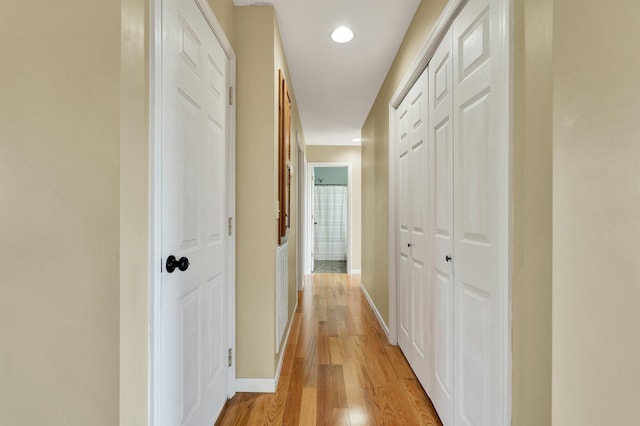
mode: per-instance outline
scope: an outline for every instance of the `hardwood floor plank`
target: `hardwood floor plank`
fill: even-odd
[[[262,394],[257,396],[250,416],[247,422],[247,426],[262,426],[269,417],[270,409],[272,404],[275,399],[275,394]]]
[[[337,310],[340,308],[338,307],[334,308],[328,308],[327,312],[328,320],[328,337],[338,337],[338,325]]]
[[[431,401],[427,396],[419,383],[417,379],[403,379],[402,382],[403,386],[407,391],[411,402],[417,413],[421,425],[437,426],[442,424],[439,417]]]
[[[268,412],[263,424],[265,423],[271,425],[284,425],[284,413],[285,413],[284,409],[288,393],[280,392],[281,393],[270,394],[275,396],[271,401]]]
[[[359,278],[342,274],[313,274],[305,291],[298,293],[298,309],[294,315],[289,340],[286,345],[281,375],[275,394],[238,394],[228,402],[215,425],[398,425],[407,426],[420,425],[437,426],[441,425],[436,412],[398,347],[389,345],[382,329],[361,290]]]
[[[234,426],[245,425],[248,423],[256,398],[260,395],[256,394],[244,393],[246,394],[237,394],[232,400],[228,402],[223,412],[217,421],[215,426]]]
[[[317,395],[317,388],[304,387],[302,391],[301,404],[301,409],[299,421],[299,425],[307,426],[316,425]]]
[[[325,320],[320,322],[318,337],[317,355],[318,365],[326,365],[331,364],[330,350],[329,345],[328,328],[328,324]]]
[[[318,371],[317,356],[317,337],[312,337],[312,339],[309,343],[305,358],[304,383],[304,387],[315,387],[317,384]]]
[[[329,365],[329,371],[330,377],[328,390],[332,408],[348,408],[343,370],[342,365]]]
[[[338,337],[329,337],[330,364],[335,365],[340,365],[344,364],[344,356],[345,350],[343,340]]]
[[[289,386],[287,390],[287,399],[285,405],[285,425],[296,425],[299,423],[302,400],[302,393],[304,381],[304,376],[305,360],[301,358],[296,358],[293,365],[292,375],[289,381]]]
[[[328,365],[318,365],[317,386],[316,415],[316,425],[323,426],[328,422],[332,407],[329,406],[328,395],[330,391],[329,386],[329,382]]]
[[[329,424],[339,426],[351,426],[350,418],[349,409],[334,409],[333,414],[331,420]]]
[[[281,371],[281,376],[290,376],[295,357],[295,345],[288,344],[285,348],[284,358]]]
[[[389,345],[385,347],[387,356],[390,361],[390,365],[393,367],[398,378],[403,379],[417,379],[414,373],[409,366],[406,360],[399,347]]]

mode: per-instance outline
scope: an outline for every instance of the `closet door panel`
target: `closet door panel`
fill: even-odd
[[[418,81],[409,95],[411,116],[410,132],[411,170],[411,203],[412,207],[411,224],[411,249],[413,289],[412,296],[413,353],[414,363],[413,368],[418,378],[426,390],[430,390],[428,375],[430,370],[431,356],[431,350],[426,344],[432,340],[430,332],[429,307],[430,299],[428,274],[429,270],[428,229],[428,173],[429,169],[427,140],[428,130],[427,109],[428,111],[427,96],[428,92],[427,81],[428,76],[426,70]]]
[[[452,53],[452,36],[450,30],[442,41],[430,63],[429,131],[430,159],[430,183],[432,198],[431,208],[432,232],[430,239],[433,249],[432,267],[430,273],[430,278],[433,283],[433,299],[429,305],[433,316],[433,340],[434,354],[431,398],[437,411],[445,425],[453,424],[453,348],[454,344],[453,301],[454,294],[452,261],[446,259],[453,254],[453,124],[452,97],[453,72]]]
[[[429,151],[427,140],[428,132],[427,74],[425,71],[409,92],[397,110],[399,146],[397,152],[399,237],[398,242],[398,291],[399,345],[424,388],[428,391],[430,386],[428,377],[432,356],[430,317],[431,311],[428,306],[431,299],[429,280],[429,266],[430,254],[428,240],[430,222],[429,221],[428,187],[429,169],[428,159]]]
[[[470,0],[455,20],[453,26],[454,85],[453,89],[454,127],[454,310],[455,314],[454,369],[455,394],[454,401],[454,424],[495,426],[503,423],[501,402],[503,398],[502,349],[505,343],[501,333],[505,320],[503,306],[506,291],[500,277],[501,259],[500,228],[506,226],[503,222],[501,198],[506,183],[502,174],[505,169],[504,144],[499,133],[501,120],[497,114],[492,52],[497,51],[495,41],[500,35],[492,0]]]
[[[399,307],[398,311],[399,317],[399,343],[401,347],[407,347],[411,340],[411,286],[410,263],[410,218],[411,214],[410,205],[410,174],[409,129],[409,109],[404,101],[397,111],[398,116],[399,142],[397,170],[398,174],[398,247],[398,297]]]

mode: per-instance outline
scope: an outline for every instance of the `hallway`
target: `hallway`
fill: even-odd
[[[337,274],[314,274],[312,287],[298,293],[298,308],[294,316],[277,392],[272,394],[239,393],[227,403],[216,425],[255,425],[260,424],[313,425],[441,425],[437,415],[398,347],[390,345],[360,288],[360,276]]]

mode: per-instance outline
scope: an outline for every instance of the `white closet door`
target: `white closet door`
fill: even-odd
[[[398,171],[399,176],[398,183],[399,204],[398,208],[399,226],[399,252],[398,256],[399,274],[399,310],[400,314],[399,345],[420,381],[427,391],[429,390],[428,372],[431,363],[430,346],[431,337],[428,305],[429,299],[428,261],[429,257],[428,232],[428,189],[425,183],[428,177],[428,160],[427,81],[428,75],[426,70],[416,83],[398,109],[399,124]]]
[[[498,12],[488,0],[470,0],[453,23],[454,107],[454,238],[455,320],[454,364],[455,425],[495,426],[504,424],[501,402],[504,398],[503,349],[506,343],[504,339],[506,279],[503,273],[506,269],[507,256],[504,248],[506,237],[508,205],[504,202],[509,184],[505,173],[508,169],[508,147],[503,136],[504,121],[499,88],[502,82],[495,80],[496,70],[500,65],[495,53],[501,51]]]
[[[433,260],[429,274],[429,279],[433,286],[431,302],[426,306],[432,314],[433,356],[431,388],[430,397],[444,425],[453,425],[453,335],[454,331],[453,316],[454,291],[453,280],[453,149],[453,101],[452,88],[453,80],[452,35],[449,29],[429,64],[429,131],[430,163],[429,186],[432,200],[430,214],[432,232],[430,236],[433,247]]]

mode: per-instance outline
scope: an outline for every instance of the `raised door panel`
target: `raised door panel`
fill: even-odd
[[[203,221],[206,227],[206,241],[208,248],[223,243],[224,215],[224,205],[223,201],[225,196],[225,160],[226,156],[225,143],[225,130],[222,123],[219,122],[210,115],[207,118],[206,128],[207,136],[204,151],[204,155],[200,158],[203,163],[205,191],[208,195],[204,201],[205,204]]]
[[[165,175],[165,181],[168,185],[175,186],[178,203],[175,207],[179,208],[177,220],[181,227],[174,229],[177,233],[179,244],[177,248],[179,254],[185,254],[189,251],[197,250],[200,246],[200,223],[199,218],[201,201],[199,197],[200,185],[200,169],[199,165],[201,152],[201,135],[200,117],[202,113],[200,105],[189,95],[180,90],[177,95],[178,111],[175,130],[175,137],[172,141],[169,154],[174,158],[165,158],[166,162],[177,162],[176,166],[170,168],[176,171],[174,175]]]
[[[201,298],[199,288],[197,286],[177,300],[178,309],[178,316],[179,370],[178,368],[180,389],[179,399],[180,403],[180,424],[188,424],[199,406],[202,398],[201,387],[202,372],[200,355],[201,343],[199,336],[201,329]]]

